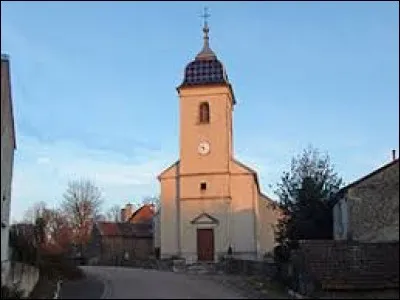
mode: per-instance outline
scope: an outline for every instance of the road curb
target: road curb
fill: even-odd
[[[110,295],[111,297],[112,291],[111,282],[107,275],[102,272],[101,274],[89,271],[91,269],[86,267],[92,267],[90,266],[83,266],[85,267],[80,267],[85,274],[87,278],[91,277],[100,284],[103,285],[103,290],[101,295],[96,298],[97,299],[107,299]]]
[[[104,286],[104,289],[102,294],[100,298],[101,299],[107,299],[107,297],[111,295],[111,285],[109,280],[103,278],[99,276],[98,277],[102,282]]]
[[[60,294],[61,286],[63,282],[63,280],[58,280],[57,283],[56,289],[54,293],[53,299],[58,299],[60,298]]]
[[[309,297],[302,295],[301,294],[294,291],[290,289],[288,289],[288,295],[294,298],[295,299],[310,299]]]
[[[102,295],[101,295],[100,299],[107,299],[108,295],[109,297],[110,292],[109,283],[106,282],[108,281],[102,280],[104,286],[104,290]]]

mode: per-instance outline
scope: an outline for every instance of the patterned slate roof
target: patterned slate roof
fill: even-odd
[[[215,58],[211,60],[205,60],[197,59],[188,64],[185,69],[185,73],[184,80],[182,85],[196,85],[211,84],[222,83],[229,84],[228,78],[224,68],[221,62]]]
[[[204,42],[202,50],[198,53],[194,60],[187,65],[185,69],[183,82],[178,88],[201,85],[227,85],[232,93],[233,98],[232,100],[234,105],[236,102],[232,87],[230,83],[225,69],[222,63],[218,60],[216,55],[211,49],[209,45],[209,40],[208,33],[209,29],[207,25],[203,28],[204,36]]]

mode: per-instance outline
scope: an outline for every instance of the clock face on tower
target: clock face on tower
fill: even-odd
[[[203,155],[207,155],[210,151],[210,144],[208,142],[204,141],[199,143],[198,150],[199,154]]]

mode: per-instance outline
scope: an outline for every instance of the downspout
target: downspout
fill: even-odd
[[[257,182],[255,176],[258,176],[255,174],[253,174],[254,184],[252,191],[253,200],[254,216],[254,246],[256,257],[258,258],[259,251],[258,246],[258,233],[259,213],[259,206],[258,208],[259,202],[258,196],[259,198],[259,192],[256,185],[257,185]],[[256,195],[254,191],[256,188],[257,190],[257,191]],[[257,200],[255,196],[256,196],[257,195]]]
[[[232,108],[230,106],[228,102],[227,104],[226,115],[226,120],[229,127],[228,130],[229,130],[228,135],[228,142],[227,140],[228,146],[228,195],[229,197],[227,205],[228,205],[227,212],[227,241],[228,245],[227,251],[230,247],[234,246],[232,244],[231,230],[232,214],[232,203],[231,184],[231,180],[232,178],[230,165],[231,167],[231,162],[233,159],[232,130],[232,121],[233,115],[231,111]],[[230,119],[229,117],[229,112],[231,117]]]
[[[178,162],[176,170],[176,194],[177,222],[176,231],[177,229],[177,244],[178,256],[181,256],[181,243],[180,232],[181,226],[180,207],[180,162]]]

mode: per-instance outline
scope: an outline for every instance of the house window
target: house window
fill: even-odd
[[[208,102],[204,102],[200,104],[199,111],[199,122],[202,123],[209,123],[210,121],[209,106]]]
[[[203,181],[200,185],[200,189],[201,191],[205,191],[207,187],[207,184],[204,182]]]

